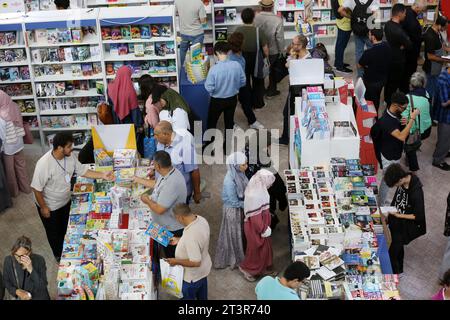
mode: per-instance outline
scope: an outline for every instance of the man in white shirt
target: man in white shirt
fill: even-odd
[[[380,6],[379,0],[344,0],[343,6],[339,7],[338,11],[340,15],[351,19],[351,28],[354,35],[355,47],[355,65],[357,65],[366,47],[371,49],[372,45],[368,37],[368,33],[369,29],[373,29],[375,26],[375,15]],[[363,73],[363,69],[358,67],[358,77],[362,77]]]
[[[73,138],[71,134],[63,132],[64,133],[57,133],[53,140],[53,149],[48,152],[39,159],[36,165],[31,185],[39,215],[45,228],[48,240],[56,260],[60,260],[70,212],[71,190],[71,179],[74,173],[80,176],[95,179],[104,179],[110,181],[114,180],[113,172],[96,172],[88,169],[88,165],[82,165],[72,153],[73,149]]]
[[[180,32],[182,40],[180,44],[180,58],[181,66],[184,66],[185,56],[190,46],[197,43],[203,44],[204,38],[204,28],[206,25],[206,11],[203,2],[200,0],[175,0],[175,4],[180,20]]]
[[[178,222],[185,226],[183,234],[180,239],[175,237],[171,239],[171,245],[177,245],[174,258],[165,259],[172,266],[180,265],[184,267],[184,276],[182,290],[184,300],[208,300],[207,281],[207,277],[209,274],[212,266],[212,262],[209,253],[210,229],[209,225],[206,219],[192,212],[187,204],[178,204],[173,209],[174,215]]]

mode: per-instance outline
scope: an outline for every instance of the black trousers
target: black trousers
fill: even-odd
[[[402,240],[397,238],[394,231],[393,233],[391,230],[392,240],[389,250],[389,254],[393,271],[394,274],[398,274],[403,273],[404,251],[404,245]]]
[[[226,98],[217,98],[211,97],[209,110],[208,117],[208,129],[212,129],[217,127],[217,123],[222,113],[224,113],[224,119],[225,129],[233,129],[234,125],[234,115],[237,103],[237,96]]]
[[[404,74],[403,72],[402,82],[399,90],[405,93],[409,92],[409,84],[412,74],[416,72],[418,66],[417,62],[419,55],[414,54],[416,53],[410,52],[412,53],[407,54],[406,58],[405,69]]]
[[[238,98],[249,125],[254,123],[256,121],[256,117],[253,111],[252,106],[252,96],[251,92],[247,86],[243,86],[245,87],[241,87],[239,93]]]
[[[420,169],[419,166],[417,155],[417,151],[412,151],[410,152],[405,152],[405,153],[410,171],[417,171]],[[422,141],[426,139],[430,136],[432,127],[430,127],[421,135],[421,139]]]
[[[405,71],[405,64],[403,63],[391,63],[390,68],[390,70],[387,82],[385,88],[385,100],[387,104],[388,108],[391,103],[391,97],[393,93],[397,91],[401,87],[402,83],[403,76]],[[403,93],[405,93],[405,94],[409,91]]]
[[[366,89],[365,95],[365,99],[373,102],[375,107],[378,113],[378,111],[380,102],[380,98],[381,94],[384,84],[383,82],[372,82],[364,81],[364,82]]]
[[[65,234],[66,234],[70,211],[70,202],[63,207],[50,213],[50,217],[46,218],[42,217],[40,207],[36,205],[38,210],[38,212],[46,232],[47,238],[53,253],[55,259],[59,260],[61,256],[63,248]]]
[[[251,92],[252,106],[254,108],[261,108],[265,105],[264,100],[264,79],[254,78],[254,70],[256,62],[256,52],[243,52],[242,54],[246,61],[246,67],[245,71],[246,77],[246,85],[247,89]]]
[[[279,55],[277,54],[275,55],[269,55],[270,68],[269,79],[269,84],[267,90],[267,91],[271,93],[276,91],[277,89],[276,72],[275,67],[275,63]]]
[[[300,87],[290,86],[289,89],[289,93],[287,98],[285,104],[283,111],[283,131],[280,140],[287,143],[289,142],[289,128],[290,116],[295,114],[295,97],[301,95],[301,89]]]

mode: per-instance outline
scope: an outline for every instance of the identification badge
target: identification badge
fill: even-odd
[[[66,183],[70,183],[71,179],[68,173],[67,175],[66,173],[65,178]]]

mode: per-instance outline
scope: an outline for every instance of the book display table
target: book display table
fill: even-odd
[[[145,231],[152,221],[150,209],[140,200],[140,194],[151,191],[132,182],[133,176],[146,177],[150,170],[150,166],[137,166],[136,149],[116,149],[112,159],[101,149],[95,149],[96,164],[90,167],[98,171],[109,171],[114,169],[116,180],[111,182],[78,177],[73,189],[69,221],[57,277],[57,288],[58,300],[157,300],[154,275],[157,261],[153,261],[153,241]]]
[[[378,190],[375,166],[361,164],[359,157],[360,140],[355,118],[351,105],[339,103],[340,99],[326,98],[321,87],[307,87],[301,97],[296,98],[296,114],[291,117],[290,170],[285,170],[289,204],[291,247],[292,259],[303,261],[311,269],[312,274],[306,285],[299,289],[299,295],[304,299],[388,300],[400,298],[397,275],[392,275],[392,270],[385,233],[386,227],[376,200]],[[323,101],[332,99],[331,104]]]

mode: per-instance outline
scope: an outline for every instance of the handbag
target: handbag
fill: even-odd
[[[170,267],[169,263],[162,259],[160,259],[161,281],[161,287],[165,292],[178,298],[182,298],[183,296],[182,290],[184,273],[184,269],[181,265],[171,266]]]
[[[282,81],[289,73],[289,71],[287,67],[286,66],[287,61],[287,57],[283,55],[279,55],[272,65],[273,70],[275,75],[275,81],[278,83]]]
[[[256,28],[256,36],[257,46],[256,59],[254,73],[254,77],[256,78],[263,79],[267,77],[269,75],[270,71],[270,63],[268,59],[269,58],[264,57],[263,51],[261,48],[259,38],[259,28]]]
[[[422,142],[421,143],[420,124],[420,114],[418,117],[418,125],[416,126],[416,130],[412,133],[409,134],[404,146],[405,152],[414,152],[420,149]],[[412,95],[410,93],[409,97],[411,105],[411,109],[410,112],[411,114],[414,110],[414,103]]]

